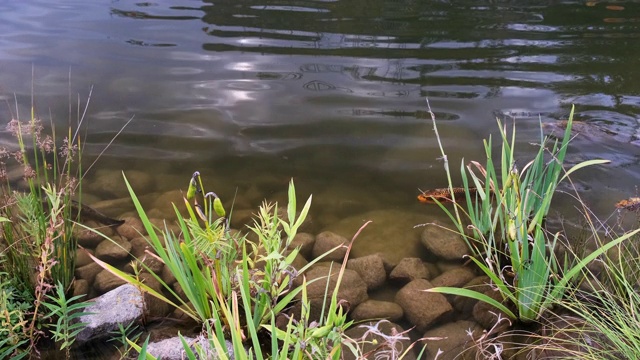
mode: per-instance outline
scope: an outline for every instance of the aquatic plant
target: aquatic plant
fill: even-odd
[[[73,236],[74,221],[78,220],[79,212],[73,199],[79,193],[81,168],[80,135],[69,128],[66,136],[57,143],[55,128],[52,123],[51,134],[45,134],[43,125],[32,106],[30,120],[26,121],[19,120],[16,103],[16,117],[9,122],[7,129],[16,139],[18,149],[12,150],[6,148],[0,149],[0,197],[3,203],[0,209],[0,217],[5,220],[2,229],[3,246],[0,255],[4,260],[0,268],[12,274],[12,281],[23,301],[32,304],[28,311],[30,315],[24,329],[30,341],[29,348],[33,348],[42,333],[42,322],[48,310],[40,307],[57,283],[64,287],[64,291],[69,290],[74,277],[77,242]],[[23,168],[23,184],[20,188],[7,175],[12,167]]]
[[[448,177],[454,205],[452,212],[440,202],[436,201],[453,221],[459,234],[464,237],[473,253],[471,259],[483,273],[489,276],[502,298],[515,306],[515,313],[507,304],[472,290],[455,288],[435,288],[428,291],[466,296],[489,303],[502,311],[511,318],[529,322],[537,320],[543,312],[562,298],[571,282],[581,275],[582,269],[591,261],[639,231],[626,234],[602,246],[588,256],[572,264],[556,258],[555,249],[560,233],[551,234],[546,230],[544,223],[549,211],[551,201],[559,183],[568,178],[571,173],[588,166],[606,163],[606,160],[593,160],[582,162],[565,171],[563,166],[570,138],[574,109],[572,108],[564,135],[559,142],[543,135],[541,125],[540,142],[535,157],[519,171],[515,159],[515,123],[510,138],[504,125],[498,120],[501,144],[500,162],[496,165],[493,161],[491,136],[484,144],[486,157],[485,166],[475,161],[461,167],[466,206],[456,200],[444,151],[440,145]],[[437,132],[435,116],[431,113],[434,126]]]
[[[7,130],[16,140],[14,147],[0,148],[0,219],[2,226],[0,244],[0,271],[11,274],[10,283],[14,300],[21,304],[29,304],[28,308],[24,308],[23,321],[20,328],[29,340],[28,346],[21,342],[18,351],[22,353],[31,353],[43,335],[55,335],[45,333],[47,322],[54,319],[44,303],[52,292],[64,292],[65,296],[71,292],[74,279],[77,245],[74,229],[76,222],[80,220],[82,209],[81,199],[82,179],[86,172],[82,165],[82,141],[81,130],[91,97],[91,90],[83,107],[78,101],[77,110],[78,116],[75,124],[70,124],[62,135],[58,134],[52,120],[47,134],[44,124],[36,114],[33,96],[29,120],[21,120],[16,101],[15,113],[9,109],[13,118],[7,125]],[[21,179],[15,179],[8,175],[18,169],[23,175]],[[68,313],[61,313],[56,319],[66,322]]]
[[[135,277],[92,257],[94,261],[117,276],[177,308],[193,319],[204,324],[215,318],[228,331],[242,333],[243,342],[251,341],[258,353],[258,331],[264,331],[262,325],[270,323],[272,315],[282,312],[302,289],[293,287],[293,278],[323,257],[318,258],[301,269],[294,269],[291,265],[299,250],[290,246],[292,241],[307,215],[311,204],[311,196],[298,214],[294,183],[290,182],[286,219],[279,217],[277,204],[263,203],[254,222],[249,229],[255,233],[257,240],[249,240],[246,236],[228,229],[227,213],[216,194],[204,191],[200,175],[197,171],[191,178],[185,199],[187,214],[185,219],[174,204],[180,230],[179,236],[166,227],[161,231],[152,225],[129,183],[125,181],[139,216],[148,234],[147,240],[157,256],[173,274],[182,289],[185,299],[181,298],[169,284],[164,283],[160,277],[145,267],[176,300],[172,300],[147,286]]]
[[[638,237],[634,236],[626,242],[617,245],[599,259],[600,265],[597,272],[586,269],[584,279],[580,287],[573,289],[562,299],[557,299],[555,305],[559,309],[554,321],[545,321],[542,334],[529,350],[541,354],[554,354],[567,358],[594,359],[640,359],[640,335],[637,330],[640,325],[640,295],[637,290],[640,279],[640,246]],[[602,224],[588,223],[596,245],[602,246],[607,241],[597,231]],[[607,233],[615,233],[613,229],[607,228]],[[572,249],[573,253],[580,249]]]

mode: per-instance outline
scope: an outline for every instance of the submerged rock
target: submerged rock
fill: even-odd
[[[146,235],[146,231],[141,220],[135,217],[126,217],[122,219],[126,222],[116,228],[117,233],[123,237],[129,240],[145,235]]]
[[[356,307],[351,314],[351,318],[357,322],[360,321],[374,319],[385,319],[394,322],[401,320],[403,316],[403,309],[397,304],[393,302],[373,300],[370,299],[365,301]]]
[[[342,236],[330,231],[324,231],[316,236],[316,238],[311,257],[316,258],[323,255],[337,246],[344,245],[327,254],[323,259],[329,261],[342,261],[346,253],[346,245],[348,244],[348,240]]]
[[[176,336],[176,337],[165,339],[157,342],[149,343],[147,349],[147,353],[152,355],[159,359],[168,360],[181,360],[187,358],[181,339]],[[195,351],[196,345],[200,345],[207,355],[206,359],[218,359],[219,357],[215,349],[211,349],[209,345],[209,341],[203,337],[194,338],[188,337],[183,337],[185,341],[189,344],[192,351]],[[225,343],[227,351],[225,355],[230,359],[234,359],[233,344],[226,339]]]
[[[428,292],[424,291],[434,287],[429,281],[423,279],[419,279],[411,282],[403,287],[396,295],[396,301],[403,309],[406,319],[414,325],[418,331],[425,331],[429,328],[442,317],[453,310],[452,306],[442,294]]]
[[[430,280],[432,284],[436,287],[460,287],[470,281],[476,276],[474,271],[467,267],[457,267],[442,273],[437,277]]]
[[[356,271],[366,283],[369,290],[373,290],[382,286],[386,281],[386,273],[382,257],[378,254],[376,254],[348,260],[347,264],[347,268]]]
[[[427,253],[420,244],[420,230],[413,227],[418,224],[424,223],[424,216],[414,212],[394,210],[377,210],[345,218],[329,226],[325,229],[336,233],[351,239],[367,220],[373,221],[361,232],[353,243],[351,254],[353,258],[379,253],[383,254],[384,259],[390,263],[396,263],[401,259],[407,257],[417,257]]]
[[[362,346],[363,353],[368,353],[370,359],[395,359],[414,360],[418,358],[413,350],[407,351],[412,342],[408,334],[404,333],[405,329],[401,326],[392,322],[386,320],[382,320],[377,322],[369,322],[357,325],[352,327],[346,331],[346,335],[353,339],[360,340],[365,339],[358,344]],[[355,359],[354,355],[349,351],[343,351],[344,359],[348,360]]]
[[[305,276],[297,277],[294,281],[294,286],[301,286],[303,278],[306,278],[307,284],[307,296],[311,304],[309,311],[311,320],[319,320],[324,303],[328,304],[331,300],[332,293],[336,287],[340,270],[339,264],[331,268],[322,264],[318,264],[305,272]],[[349,269],[345,269],[337,296],[338,301],[345,311],[349,311],[368,299],[367,286],[357,272]],[[296,301],[293,312],[298,315],[301,309],[300,301]],[[296,296],[296,300],[301,300],[301,293]]]
[[[475,341],[483,334],[483,330],[479,325],[472,321],[461,320],[456,322],[445,324],[425,332],[423,336],[423,342],[426,346],[427,358],[435,358],[439,351],[442,353],[437,357],[439,360],[470,359],[468,360],[476,359],[476,352]]]
[[[307,259],[311,259],[313,249],[315,241],[315,236],[309,233],[298,233],[293,239],[289,247],[291,249],[295,248],[299,248],[299,254]]]
[[[421,242],[430,252],[441,259],[450,260],[462,260],[464,256],[470,253],[467,245],[463,238],[458,234],[443,227],[444,225],[437,221],[432,224],[427,224],[421,235]]]
[[[129,255],[131,248],[131,244],[126,240],[119,236],[115,236],[110,239],[106,239],[101,242],[98,245],[95,250],[95,256],[101,260],[109,262],[121,260],[126,259]]]
[[[100,293],[105,293],[125,284],[127,282],[118,277],[109,271],[105,269],[98,273],[95,278],[93,285],[94,289],[95,289]]]
[[[80,317],[78,321],[87,323],[85,328],[76,336],[76,341],[80,344],[90,341],[103,338],[107,338],[111,336],[110,332],[117,329],[120,323],[124,328],[133,322],[137,322],[141,320],[143,315],[143,295],[135,286],[126,284],[104,294],[94,299],[92,304],[86,307],[83,311],[91,314]]]
[[[403,283],[407,283],[417,279],[429,279],[430,272],[421,259],[417,258],[404,258],[394,267],[389,276],[389,279],[392,280]]]

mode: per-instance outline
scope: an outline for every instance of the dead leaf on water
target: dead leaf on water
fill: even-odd
[[[606,9],[614,11],[619,11],[624,10],[624,6],[614,5],[610,5],[606,6]]]

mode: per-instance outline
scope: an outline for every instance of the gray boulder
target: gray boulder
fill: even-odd
[[[134,322],[139,322],[143,316],[143,294],[133,285],[126,284],[106,293],[103,295],[94,299],[92,304],[86,307],[83,311],[91,314],[80,317],[78,321],[87,323],[85,328],[77,335],[76,340],[79,344],[102,338],[106,338],[110,336],[110,332],[118,328],[118,324],[122,324],[125,327]]]

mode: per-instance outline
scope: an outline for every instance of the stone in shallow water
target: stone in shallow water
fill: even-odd
[[[76,279],[81,279],[86,280],[89,284],[93,284],[95,278],[97,274],[104,270],[103,268],[95,262],[91,262],[91,263],[75,269],[74,276],[75,274]]]
[[[385,283],[387,278],[382,257],[378,254],[376,254],[348,260],[347,264],[347,268],[356,271],[366,283],[369,290],[377,289]]]
[[[471,280],[476,276],[475,272],[471,269],[467,267],[458,267],[447,271],[435,278],[430,280],[432,284],[436,287],[460,287],[467,283]]]
[[[139,290],[133,285],[126,284],[106,293],[99,297],[93,299],[94,302],[83,310],[92,314],[80,317],[79,321],[88,324],[76,337],[77,342],[81,344],[90,341],[111,336],[110,332],[118,328],[118,324],[122,324],[125,327],[131,323],[141,321],[143,314],[143,296]]]
[[[122,219],[126,222],[116,228],[117,233],[123,237],[129,240],[145,235],[146,235],[146,231],[140,219],[133,217],[127,217]]]
[[[94,251],[90,249],[77,249],[76,252],[76,268],[84,266],[89,264],[93,262],[89,256],[88,257],[88,253],[92,255],[94,255]]]
[[[294,248],[299,247],[299,254],[306,258],[310,260],[315,241],[315,237],[311,234],[307,233],[298,233],[294,238],[291,243],[289,247]]]
[[[159,359],[168,360],[181,360],[187,358],[181,341],[179,337],[172,337],[174,338],[165,339],[157,342],[149,343],[146,351]],[[195,350],[195,343],[203,347],[207,354],[207,359],[217,359],[219,358],[215,350],[210,348],[208,341],[205,338],[201,337],[196,338],[184,337],[184,340],[190,345],[192,350]],[[226,349],[227,351],[226,356],[230,359],[234,359],[233,345],[230,341],[225,341]]]
[[[346,331],[346,335],[353,339],[361,339],[365,336],[365,341],[361,342],[362,350],[365,353],[370,353],[369,359],[397,359],[404,351],[408,349],[412,342],[407,334],[401,335],[405,330],[402,326],[386,320],[381,320],[376,322],[369,322],[353,326]],[[413,360],[417,359],[414,349],[409,349],[402,359],[407,360]],[[343,351],[344,360],[355,360],[354,355],[349,351]],[[396,337],[405,337],[397,342],[392,344],[385,340]],[[393,349],[389,348],[393,345]]]
[[[129,252],[131,249],[131,244],[126,240],[119,236],[115,236],[110,239],[105,239],[96,247],[95,251],[95,255],[98,259],[109,262],[125,259],[129,256]]]
[[[421,229],[415,229],[414,226],[425,222],[424,216],[418,213],[395,210],[376,210],[369,212],[345,218],[329,226],[325,229],[336,233],[351,239],[362,225],[368,220],[372,221],[359,235],[353,244],[351,256],[355,258],[377,253],[381,253],[388,262],[395,263],[406,257],[416,257],[426,253],[420,243],[420,235]]]
[[[451,312],[453,308],[442,294],[428,292],[424,291],[434,287],[429,281],[423,279],[419,279],[411,282],[403,287],[396,295],[395,301],[403,308],[406,319],[414,325],[418,331],[425,331],[443,316]]]
[[[99,293],[104,293],[112,290],[120,286],[125,284],[126,282],[120,278],[116,276],[107,270],[103,270],[95,276],[95,280],[93,286]]]
[[[476,359],[476,354],[475,341],[483,334],[483,330],[476,322],[462,320],[456,322],[445,324],[425,332],[423,337],[426,350],[428,354],[426,358],[435,358],[439,351],[443,352],[437,357],[439,360],[470,359]]]
[[[403,316],[403,310],[399,305],[393,302],[373,300],[370,299],[365,301],[356,307],[351,314],[352,320],[359,321],[375,319],[386,319],[393,322],[399,321]]]
[[[346,238],[330,231],[324,231],[316,236],[316,237],[311,257],[316,258],[324,254],[334,248],[341,245],[347,245],[348,241]],[[346,253],[346,247],[339,247],[325,256],[322,260],[329,261],[333,260],[338,261],[342,261]]]
[[[469,254],[469,249],[466,243],[462,237],[454,232],[444,228],[442,223],[436,221],[434,224],[427,224],[421,235],[421,242],[431,253],[440,258],[448,260],[462,260],[464,256]]]
[[[125,184],[122,172],[105,169],[99,169],[90,181],[82,182],[87,185],[89,192],[97,194],[107,194],[111,197],[128,197],[129,193]],[[125,173],[128,180],[134,190],[141,193],[148,193],[154,190],[155,186],[153,176],[149,173],[137,170],[127,170]]]
[[[430,272],[421,259],[417,258],[404,258],[394,267],[389,276],[389,279],[400,282],[405,283],[418,279],[429,279]]]

